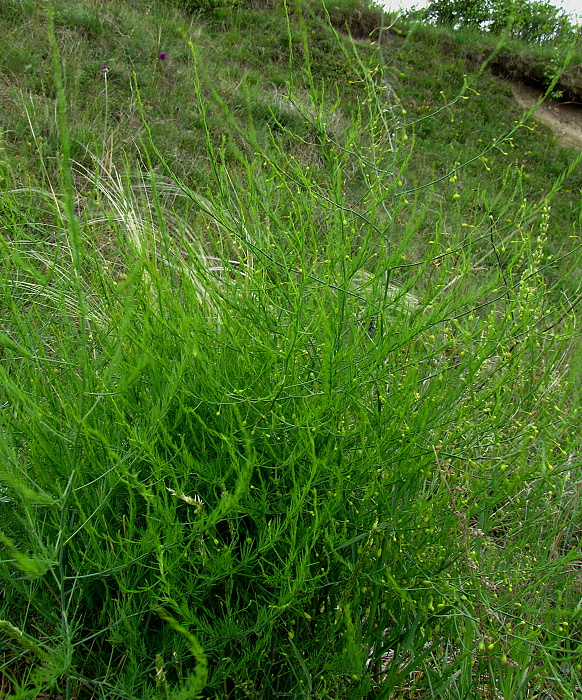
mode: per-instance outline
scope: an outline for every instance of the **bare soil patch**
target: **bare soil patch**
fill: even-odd
[[[534,114],[535,118],[549,126],[555,134],[560,145],[582,149],[582,104],[548,98],[536,108]],[[537,87],[516,82],[512,82],[512,91],[517,102],[523,109],[529,109],[543,96],[544,91]]]

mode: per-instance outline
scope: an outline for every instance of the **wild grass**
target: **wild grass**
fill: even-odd
[[[521,173],[508,169],[491,209],[464,209],[463,168],[432,184],[429,199],[405,185],[416,144],[396,93],[387,89],[388,77],[362,58],[361,46],[339,44],[362,92],[355,110],[340,93],[330,97],[305,56],[264,133],[256,133],[257,103],[241,115],[223,100],[196,44],[188,49],[206,180],[199,186],[176,174],[158,143],[139,84],[134,81],[132,110],[142,118],[141,169],[110,154],[116,127],[94,134],[95,150],[70,154],[66,85],[60,76],[59,46],[49,30],[58,107],[56,150],[39,154],[46,168],[41,184],[25,180],[8,148],[2,151],[1,289],[5,309],[0,336],[1,581],[1,692],[8,698],[400,698],[576,697],[580,692],[580,427],[574,375],[577,297],[566,295],[559,275],[552,275],[547,243],[554,192],[524,199]],[[434,216],[431,239],[420,245],[416,239],[426,218]],[[437,202],[452,185],[458,195],[445,215]],[[218,113],[238,139],[229,142],[214,127]],[[578,265],[577,251],[570,245],[566,265]],[[57,178],[47,160],[59,162]]]

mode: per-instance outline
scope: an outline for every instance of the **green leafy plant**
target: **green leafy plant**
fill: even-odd
[[[575,29],[566,12],[547,1],[529,0],[525,2],[517,2],[513,0],[491,0],[487,2],[478,2],[474,0],[434,0],[422,9],[412,9],[410,17],[421,17],[435,23],[455,27],[474,27],[495,34],[508,33],[509,36],[528,42],[543,43],[570,41],[575,40]]]

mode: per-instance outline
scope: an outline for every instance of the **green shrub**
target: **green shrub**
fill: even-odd
[[[576,40],[576,31],[567,13],[546,0],[531,0],[515,2],[515,0],[489,0],[485,2],[474,0],[432,0],[424,9],[414,9],[409,13],[410,17],[423,18],[431,22],[452,27],[473,27],[497,35],[507,33],[511,37],[534,43],[570,43]]]

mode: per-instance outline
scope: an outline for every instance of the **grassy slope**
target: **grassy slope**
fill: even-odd
[[[112,126],[114,148],[130,147],[143,127],[131,106],[131,74],[135,70],[140,78],[142,98],[155,126],[159,124],[162,151],[181,157],[196,155],[186,139],[198,128],[192,100],[193,91],[192,76],[188,68],[191,57],[184,39],[195,39],[216,88],[229,106],[243,110],[245,89],[251,90],[251,102],[265,109],[258,119],[269,120],[268,106],[281,107],[276,98],[288,78],[288,41],[283,14],[273,11],[236,10],[225,20],[210,23],[199,20],[190,22],[166,4],[123,7],[110,3],[63,3],[56,17],[66,71],[66,83],[73,135],[84,146]],[[27,106],[24,96],[28,92],[33,123],[44,129],[49,148],[56,145],[49,123],[51,110],[41,103],[50,97],[52,82],[47,42],[40,6],[29,2],[30,13],[22,14],[19,1],[2,5],[3,34],[2,71],[4,75],[3,100],[8,109],[3,127],[19,148],[30,142],[28,125],[23,108]],[[453,41],[442,31],[419,29],[405,42],[392,32],[387,35],[386,61],[398,68],[395,85],[400,102],[425,116],[424,110],[439,108],[459,92],[464,74],[473,72],[475,46]],[[419,137],[430,137],[425,151],[433,156],[437,170],[465,149],[465,159],[477,153],[479,137],[484,144],[504,133],[500,126],[511,126],[519,114],[503,81],[490,78],[486,72],[474,89],[484,88],[485,96],[460,105],[420,128]],[[310,35],[314,77],[330,81],[329,91],[336,80],[343,93],[346,81],[354,77],[324,26],[314,18]],[[531,193],[549,190],[541,163],[548,165],[547,178],[555,177],[561,164],[557,153],[549,157],[547,138],[527,142],[527,130],[521,130],[514,161],[531,167],[530,176],[540,179],[531,183]],[[109,124],[105,123],[103,80],[99,67],[109,65]],[[298,67],[302,64],[301,34],[297,30],[293,40]],[[464,107],[462,124],[448,126],[460,106]],[[156,60],[161,49],[169,54],[165,65]],[[487,176],[483,169],[479,173],[481,180]],[[443,139],[433,138],[438,131]],[[487,53],[487,44],[479,52]],[[502,112],[507,119],[497,119]]]
[[[75,202],[88,255],[81,265],[59,235],[64,229],[59,179],[54,77],[41,5],[24,0],[1,4],[4,200],[3,294],[10,313],[3,326],[3,380],[6,384],[4,461],[24,464],[34,493],[11,480],[23,503],[2,505],[15,534],[30,534],[31,557],[18,560],[27,575],[14,578],[6,559],[2,571],[14,587],[3,614],[29,637],[3,623],[5,679],[12,692],[25,680],[37,690],[88,697],[172,697],[174,684],[192,697],[198,679],[188,675],[190,652],[204,668],[199,648],[181,629],[161,624],[152,611],[164,605],[198,634],[211,663],[209,697],[274,697],[284,692],[338,698],[422,694],[459,699],[494,686],[511,699],[542,691],[558,699],[580,687],[575,655],[580,642],[576,469],[577,428],[564,351],[539,332],[550,304],[539,271],[559,250],[570,251],[580,226],[579,169],[568,173],[548,212],[541,206],[574,155],[558,148],[546,129],[530,121],[493,149],[491,145],[521,118],[504,81],[468,68],[464,47],[430,30],[388,35],[384,50],[392,105],[388,123],[399,135],[395,156],[382,121],[385,112],[361,66],[378,67],[377,49],[360,36],[357,54],[313,12],[291,12],[290,33],[279,9],[240,9],[214,22],[186,16],[165,3],[55,2],[74,166]],[[558,300],[578,289],[570,257],[545,274]],[[188,200],[163,174],[161,155],[196,195]],[[204,266],[201,238],[223,268],[219,284]],[[10,291],[39,278],[35,291],[51,311]],[[64,530],[75,544],[66,550],[70,565],[52,557]],[[144,118],[159,152],[150,150],[132,76],[136,72]],[[187,260],[188,266],[158,269],[150,245],[163,260]],[[83,480],[71,496],[69,472]],[[467,99],[456,100],[468,73]],[[284,99],[291,74],[293,101]],[[2,540],[14,559],[19,547]]]
[[[284,14],[273,10],[236,10],[222,20],[211,22],[185,17],[167,4],[57,3],[56,20],[63,58],[73,159],[91,165],[90,152],[110,162],[138,162],[139,143],[144,134],[131,77],[136,71],[145,115],[156,143],[174,170],[191,184],[202,185],[208,173],[200,118],[195,105],[191,53],[186,40],[193,40],[209,82],[240,127],[252,120],[258,139],[264,142],[268,128],[278,120],[282,146],[294,149],[299,160],[321,167],[307,146],[300,150],[284,134],[280,127],[305,128],[302,118],[283,98],[289,74],[289,48]],[[401,118],[415,144],[398,201],[413,200],[415,187],[424,186],[420,199],[435,198],[434,217],[429,214],[418,230],[419,245],[433,234],[442,207],[446,226],[476,225],[485,213],[492,216],[500,237],[512,229],[512,215],[504,210],[501,181],[531,201],[541,201],[572,162],[573,154],[559,148],[549,131],[532,120],[512,131],[523,113],[513,101],[508,83],[484,70],[476,74],[475,38],[452,39],[442,31],[419,28],[406,39],[392,31],[385,33],[384,53],[397,102],[407,113]],[[48,170],[54,167],[57,139],[52,102],[53,86],[45,28],[39,4],[9,1],[2,6],[2,124],[8,149],[19,161],[22,174],[42,180],[39,156],[46,153]],[[330,106],[336,90],[349,98],[334,116],[340,131],[349,120],[359,95],[353,72],[320,16],[308,19],[312,70],[316,80],[325,80]],[[571,244],[564,232],[577,236],[580,224],[580,169],[567,176],[552,203],[549,249],[553,255]],[[226,159],[236,171],[239,148],[248,153],[253,149],[234,134],[216,103],[207,116],[213,136],[224,139]],[[300,74],[305,61],[300,28],[293,20],[293,51],[300,99],[307,94],[308,86]],[[356,199],[362,187],[361,173],[347,173]],[[403,226],[415,214],[412,205],[402,205],[398,215]],[[361,56],[376,62],[374,48],[359,40]],[[452,183],[448,179],[457,164],[469,163]],[[489,46],[478,46],[477,56],[486,57]],[[358,29],[360,36],[374,24],[372,20]],[[156,59],[161,50],[168,54],[165,62]],[[456,100],[468,75],[463,99]],[[503,146],[491,148],[491,144],[504,138]],[[99,67],[108,65],[106,81]],[[427,184],[444,177],[434,188]],[[31,10],[23,16],[21,6]]]

